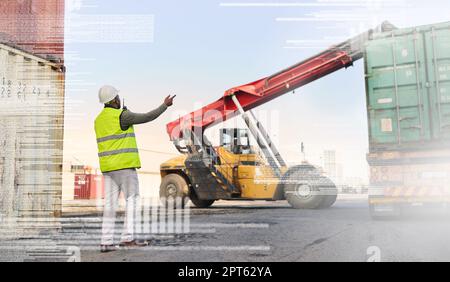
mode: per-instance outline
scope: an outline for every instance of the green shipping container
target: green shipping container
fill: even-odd
[[[435,149],[450,145],[450,22],[440,24],[404,29],[400,29],[384,33],[374,34],[372,39],[367,45],[365,60],[366,68],[366,85],[370,143],[371,151],[431,148]]]

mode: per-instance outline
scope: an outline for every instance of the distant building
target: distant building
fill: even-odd
[[[325,150],[323,154],[323,163],[324,171],[330,178],[335,179],[337,175],[336,155],[336,151],[332,150]]]
[[[344,177],[344,166],[340,163],[337,162],[336,151],[334,150],[327,150],[323,152],[323,170],[324,174],[330,178],[337,186],[340,193],[352,193],[350,194],[359,193],[367,193],[367,183],[360,177]]]
[[[324,173],[335,182],[339,183],[342,182],[343,176],[343,172],[344,168],[342,164],[338,163],[337,162],[336,151],[334,150],[325,150],[323,154],[323,163]]]

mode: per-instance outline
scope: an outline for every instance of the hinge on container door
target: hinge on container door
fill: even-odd
[[[425,85],[426,88],[431,88],[431,83],[430,82],[426,82]]]

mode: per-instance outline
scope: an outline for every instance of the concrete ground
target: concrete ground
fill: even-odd
[[[265,202],[219,202],[209,209],[191,209],[191,234],[155,239],[152,246],[136,249],[122,250],[111,253],[102,254],[95,250],[81,250],[81,261],[180,261],[184,262],[199,261],[235,262],[240,261],[366,261],[370,260],[393,261],[450,261],[450,222],[448,218],[432,214],[382,221],[373,221],[369,216],[367,198],[363,196],[348,196],[340,198],[334,207],[328,210],[292,210],[286,202],[269,203]]]
[[[358,261],[450,261],[450,218],[439,214],[418,214],[397,219],[375,221],[370,218],[366,196],[357,195],[351,196],[340,196],[335,206],[327,210],[294,210],[285,202],[218,202],[209,209],[190,209],[190,216],[180,217],[185,224],[177,231],[177,226],[173,226],[176,233],[147,232],[152,239],[152,245],[148,247],[122,250],[105,254],[99,252],[102,219],[97,213],[84,213],[76,216],[78,206],[89,206],[89,203],[72,203],[71,212],[61,219],[61,229],[56,233],[43,233],[37,237],[30,237],[12,241],[0,239],[0,261],[159,261],[193,262],[202,261],[230,262],[243,261],[257,262],[272,261]],[[119,218],[116,237],[119,239],[122,224]],[[152,232],[155,226],[147,226]],[[170,226],[158,226],[166,230]],[[183,230],[187,225],[190,230]],[[190,231],[185,234],[179,231]]]

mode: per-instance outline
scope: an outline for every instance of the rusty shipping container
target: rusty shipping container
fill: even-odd
[[[367,158],[370,166],[371,180],[370,201],[372,212],[397,212],[406,205],[423,205],[431,202],[446,205],[450,199],[450,23],[437,24],[397,30],[378,34],[369,42],[366,51],[366,87],[369,128],[370,150]]]
[[[62,65],[51,62],[42,58],[0,43],[0,133],[0,188],[0,215],[6,218],[52,218],[60,216],[61,211],[63,146],[64,104],[64,69]]]

